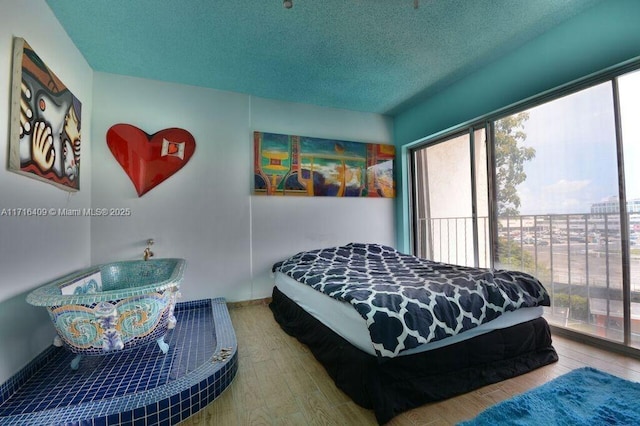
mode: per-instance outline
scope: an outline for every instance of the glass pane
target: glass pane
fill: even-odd
[[[478,233],[477,237],[478,241],[478,267],[487,268],[491,266],[489,210],[488,173],[487,155],[486,132],[484,128],[474,131],[475,169],[476,197]]]
[[[465,134],[418,150],[414,152],[416,199],[415,213],[416,217],[416,252],[418,256],[442,262],[468,266],[475,266],[472,209],[470,139],[469,134]],[[484,161],[484,172],[486,180],[486,160]],[[483,139],[475,145],[482,145]]]
[[[623,146],[625,179],[625,183],[629,229],[631,312],[631,346],[640,347],[640,169],[635,162],[640,156],[640,70],[623,76],[618,79]]]
[[[496,177],[498,214],[498,248],[494,267],[521,270],[536,275],[551,293],[552,305],[544,314],[550,323],[617,341],[623,341],[622,302],[622,267],[619,216],[616,209],[609,211],[600,209],[601,204],[616,206],[618,190],[617,159],[612,87],[610,82],[564,97],[495,122]]]

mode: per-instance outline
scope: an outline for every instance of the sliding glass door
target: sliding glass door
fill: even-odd
[[[590,86],[536,105],[478,123],[455,134],[431,141],[412,150],[414,247],[416,255],[434,260],[463,265],[520,270],[537,276],[551,293],[551,305],[544,314],[551,324],[640,349],[640,168],[635,163],[640,157],[640,71],[619,73]]]
[[[613,87],[610,81],[495,121],[496,139],[507,138],[516,148],[504,153],[507,157],[497,169],[499,185],[496,195],[497,207],[497,248],[495,267],[522,270],[540,278],[551,294],[551,306],[545,314],[549,322],[622,342],[622,266],[618,196],[619,189]],[[509,171],[508,177],[500,177],[501,167]],[[612,205],[613,209],[601,209],[601,205]],[[497,148],[496,157],[501,153]]]
[[[478,129],[454,136],[417,150],[413,152],[415,221],[415,252],[419,256],[443,262],[469,266],[489,266],[490,258],[489,252],[488,201],[486,139],[484,129]]]
[[[624,179],[624,191],[626,206],[626,215],[621,217],[629,234],[623,234],[624,242],[627,249],[625,259],[628,263],[628,272],[626,277],[629,281],[629,305],[628,309],[630,333],[630,345],[640,348],[640,168],[636,162],[640,160],[640,70],[620,76],[617,80],[619,95],[620,125],[622,144]]]

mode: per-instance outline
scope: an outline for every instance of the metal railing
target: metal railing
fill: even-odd
[[[618,330],[622,299],[623,262],[622,253],[623,236],[629,236],[632,301],[640,301],[640,244],[640,216],[634,215],[629,218],[629,233],[620,233],[620,213],[607,214],[529,215],[499,217],[498,221],[497,250],[492,254],[489,226],[489,219],[485,217],[478,218],[480,267],[490,267],[493,254],[495,268],[520,270],[538,277],[549,291],[552,299],[551,316],[564,316],[564,326],[573,321],[578,326],[592,326],[599,329]],[[474,266],[472,217],[451,217],[453,218],[419,219],[416,224],[416,255],[442,262]],[[640,304],[637,328],[640,333]]]
[[[418,256],[427,258],[446,263],[470,266],[474,266],[473,241],[473,221],[471,217],[452,217],[448,218],[428,219],[422,218],[417,220],[416,244]],[[479,267],[487,267],[491,266],[489,228],[489,222],[488,217],[479,217],[478,221],[479,243]]]

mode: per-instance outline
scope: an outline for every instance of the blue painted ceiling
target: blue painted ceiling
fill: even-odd
[[[352,110],[393,115],[416,102],[442,89],[602,0],[419,0],[417,9],[414,0],[293,0],[293,8],[285,10],[281,0],[47,0],[48,5],[93,69],[97,71],[205,87],[248,94],[266,98]]]

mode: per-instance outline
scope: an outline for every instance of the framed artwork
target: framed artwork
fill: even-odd
[[[39,57],[23,38],[14,38],[11,96],[9,156],[9,170],[55,185],[67,191],[78,191],[80,187],[81,103]]]
[[[381,197],[390,198],[395,196],[394,166],[395,150],[394,145],[365,143],[260,132],[255,131],[254,136],[254,194],[265,195],[329,196],[346,197]]]

